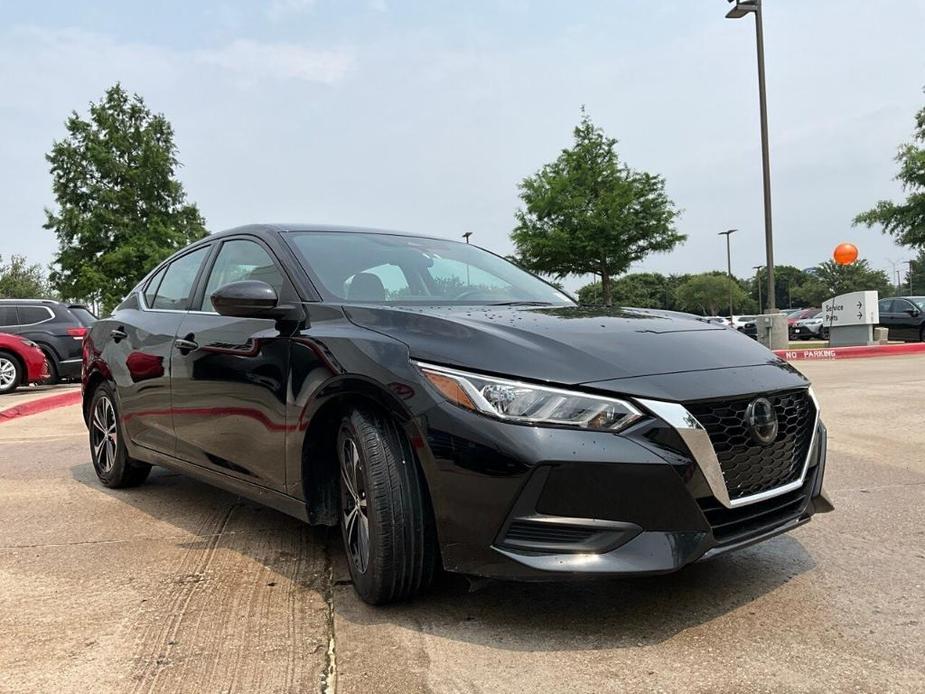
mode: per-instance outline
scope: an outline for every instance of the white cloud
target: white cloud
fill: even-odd
[[[353,65],[352,54],[344,50],[315,50],[297,44],[263,43],[241,39],[219,49],[203,50],[195,52],[197,59],[205,63],[218,66],[236,74],[248,82],[255,82],[264,79],[290,79],[331,84],[340,81]]]
[[[266,9],[266,14],[272,21],[278,21],[291,14],[300,14],[309,11],[315,4],[315,0],[273,0]]]

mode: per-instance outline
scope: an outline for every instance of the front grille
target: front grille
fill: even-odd
[[[752,439],[746,419],[746,410],[757,395],[731,400],[690,403],[687,408],[708,432],[722,470],[730,499],[738,499],[774,489],[799,479],[809,451],[815,419],[814,405],[807,390],[796,390],[765,395],[773,406],[778,419],[778,435],[770,445],[763,445]]]
[[[785,523],[801,516],[806,508],[808,498],[806,484],[804,487],[780,496],[738,508],[728,510],[711,497],[699,500],[700,505],[706,519],[710,524],[718,547],[744,541],[754,536],[759,535]]]

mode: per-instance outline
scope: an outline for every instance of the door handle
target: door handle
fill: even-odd
[[[200,345],[191,339],[192,335],[191,335],[186,338],[179,338],[175,339],[174,345],[181,354],[185,355],[198,349]]]
[[[123,339],[129,337],[122,327],[111,330],[111,336],[116,343],[120,342]]]

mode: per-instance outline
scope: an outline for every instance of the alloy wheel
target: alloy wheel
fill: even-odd
[[[0,357],[0,390],[6,391],[16,385],[17,371],[15,363],[10,359],[6,357]]]
[[[118,435],[115,409],[112,402],[108,396],[103,395],[96,402],[91,421],[91,444],[94,465],[100,473],[107,473],[113,468],[118,448]]]
[[[362,470],[362,460],[357,446],[354,440],[348,436],[343,441],[341,450],[342,504],[342,521],[347,548],[356,569],[361,573],[366,573],[369,561],[369,528],[368,509],[365,479]]]

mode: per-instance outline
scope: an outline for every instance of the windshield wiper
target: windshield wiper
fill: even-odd
[[[494,302],[488,305],[495,306],[553,306],[553,302],[539,301],[507,301],[505,302]]]

